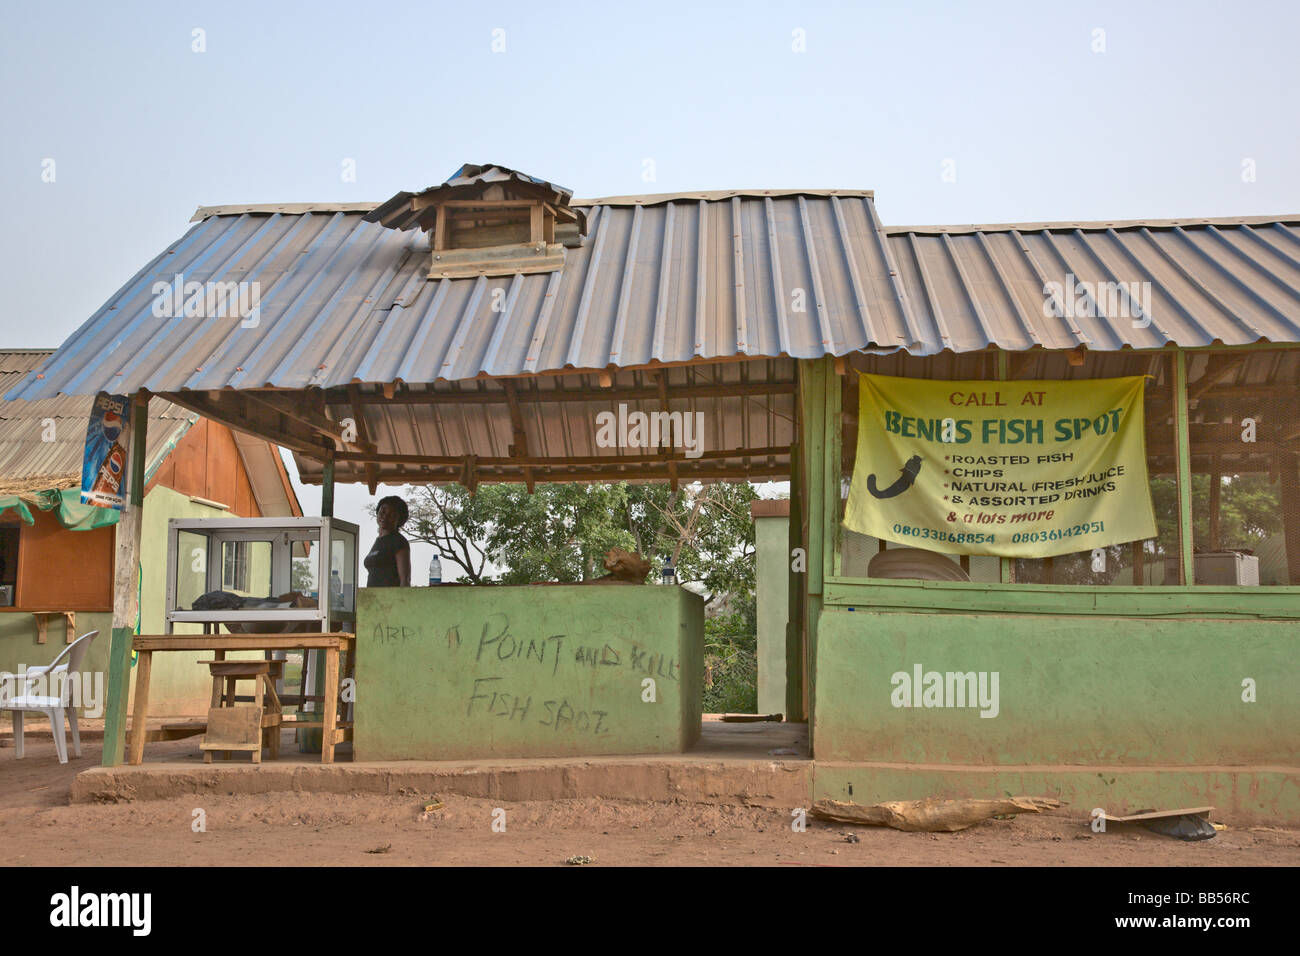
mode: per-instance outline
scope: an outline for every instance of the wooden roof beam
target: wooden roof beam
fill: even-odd
[[[504,390],[474,391],[404,391],[399,394],[385,385],[383,392],[359,392],[355,404],[507,404],[509,400]],[[617,388],[612,386],[597,393],[580,389],[535,389],[516,391],[516,400],[521,404],[622,401],[656,401],[661,398],[658,386]],[[794,394],[796,384],[792,382],[758,382],[711,385],[678,386],[673,388],[673,397],[679,399]],[[351,395],[331,391],[325,398],[326,406],[353,403]],[[502,384],[515,380],[503,377]]]

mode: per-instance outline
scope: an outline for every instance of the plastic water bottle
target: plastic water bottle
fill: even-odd
[[[429,587],[442,584],[441,566],[438,554],[435,552],[430,562],[429,569]]]
[[[661,573],[661,578],[662,584],[671,586],[677,584],[675,568],[672,562],[671,556],[665,558]]]

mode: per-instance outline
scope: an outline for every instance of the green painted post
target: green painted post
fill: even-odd
[[[801,365],[801,431],[804,438],[803,446],[804,458],[802,462],[805,476],[808,505],[808,545],[809,551],[807,593],[820,597],[823,583],[825,535],[824,504],[826,492],[825,472],[825,382],[824,367],[820,361],[803,361]]]
[[[833,358],[822,359],[824,391],[824,478],[825,488],[823,581],[828,577],[834,577],[837,572],[841,524],[842,446],[841,412],[842,398],[842,385],[840,376],[835,371]]]
[[[789,599],[786,636],[786,697],[785,712],[787,720],[798,721],[804,713],[805,704],[803,692],[803,635],[805,583],[807,560],[803,528],[804,479],[802,473],[802,454],[799,439],[791,447],[790,506],[788,525],[789,565]],[[805,549],[802,570],[795,570],[795,549]]]
[[[826,548],[827,508],[826,451],[827,368],[832,359],[800,361],[800,433],[803,438],[803,472],[805,476],[808,502],[808,564],[805,615],[808,736],[810,753],[814,746],[814,723],[817,697],[815,684],[816,678],[817,634],[822,604]]]
[[[127,707],[130,687],[131,656],[136,614],[138,607],[137,588],[140,547],[141,516],[144,497],[145,459],[147,452],[148,400],[143,394],[137,396],[132,407],[132,422],[128,500],[116,527],[113,622],[108,664],[104,737],[101,764],[107,768],[123,763]],[[144,727],[135,729],[143,734]]]
[[[1180,349],[1175,352],[1173,359],[1173,403],[1177,465],[1177,483],[1179,514],[1180,569],[1179,584],[1190,585],[1195,583],[1193,547],[1192,496],[1188,395],[1187,390],[1187,354]]]
[[[1002,557],[999,560],[1000,584],[1015,584],[1015,558]],[[1006,381],[1009,377],[1009,353],[1000,349],[996,353],[996,372],[998,381]]]

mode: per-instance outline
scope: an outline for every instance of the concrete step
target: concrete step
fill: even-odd
[[[247,794],[286,791],[387,794],[453,794],[514,801],[594,798],[658,801],[682,800],[726,805],[805,807],[811,791],[811,762],[807,760],[691,760],[682,755],[572,759],[538,758],[490,765],[463,761],[322,764],[315,762],[281,760],[259,764],[160,764],[87,769],[76,776],[71,787],[71,802],[119,802],[168,798],[190,794],[232,793]]]

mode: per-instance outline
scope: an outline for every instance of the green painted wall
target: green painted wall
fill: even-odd
[[[1240,824],[1300,822],[1300,659],[1294,651],[1299,624],[1286,620],[1133,617],[851,610],[833,607],[821,615],[814,797],[868,803],[929,797],[990,797],[1011,793],[1056,796],[1070,804],[1069,813],[1085,817],[1095,806],[1114,812],[1210,805],[1222,811],[1215,817]],[[944,673],[943,701],[948,704],[947,672],[981,672],[997,674],[997,716],[981,717],[979,707],[901,706],[900,671],[915,677],[916,664],[922,665],[922,694],[928,672]],[[1255,681],[1255,703],[1243,701],[1243,679]]]
[[[759,516],[754,518],[755,528],[758,678],[758,711],[763,714],[784,713],[786,706],[786,631],[789,614],[790,561],[789,556],[789,518],[780,516]]]
[[[202,519],[229,518],[230,512],[194,502],[188,496],[162,486],[156,486],[147,494],[142,519],[141,561],[142,571],[141,600],[141,634],[161,634],[165,632],[165,606],[167,535],[168,521],[173,518]],[[207,713],[210,697],[211,680],[207,668],[196,662],[212,659],[212,651],[197,652],[167,652],[154,654],[150,680],[149,711],[151,716],[201,716]],[[203,633],[201,624],[177,624],[174,633]],[[230,659],[263,657],[262,652],[232,652],[227,655]],[[249,578],[260,581],[255,551]],[[134,694],[134,669],[131,688]]]
[[[876,613],[869,611],[823,611],[818,677],[821,699],[816,718],[818,759],[942,764],[1198,765],[1211,766],[1263,764],[1300,767],[1300,658],[1296,654],[1297,623],[1282,621],[1171,620],[1106,617],[1011,615]],[[913,672],[918,663],[925,672],[998,672],[997,716],[983,717],[972,707],[894,707],[892,674]],[[1242,702],[1244,678],[1256,681],[1256,703]]]
[[[685,589],[654,586],[557,586],[360,589],[358,593],[358,641],[354,747],[357,760],[446,759],[681,752],[690,746],[700,734],[703,670],[703,601]],[[656,702],[644,702],[642,681],[649,676],[656,681]]]
[[[17,673],[31,666],[48,664],[68,646],[62,618],[51,618],[47,626],[47,644],[38,644],[35,618],[31,614],[18,612],[0,614],[0,672]],[[83,663],[83,671],[89,678],[83,677],[82,692],[86,694],[79,712],[94,717],[102,717],[106,704],[106,671],[112,624],[112,613],[78,612],[76,616],[76,636],[96,629],[100,631]],[[40,693],[50,693],[49,688],[37,687]],[[18,693],[18,685],[14,684],[10,693]],[[0,716],[8,724],[8,714]]]

